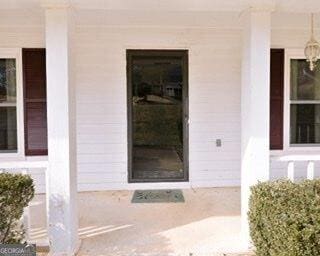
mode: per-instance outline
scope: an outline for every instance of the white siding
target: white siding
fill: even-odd
[[[219,28],[201,28],[199,24],[195,27],[152,27],[91,25],[86,27],[83,20],[77,30],[76,60],[77,119],[78,152],[78,181],[80,190],[125,189],[140,187],[169,187],[167,184],[137,185],[127,184],[127,140],[126,85],[126,49],[189,49],[189,107],[190,121],[189,138],[190,182],[171,185],[183,187],[235,186],[240,185],[240,128],[241,42],[241,31],[237,23],[232,30],[230,25]],[[19,14],[15,19],[9,17],[12,11],[0,16],[0,47],[44,47],[44,30],[42,17],[30,19],[30,13]],[[308,37],[308,31],[289,29],[276,29],[272,31],[272,46],[277,47],[301,48]],[[276,178],[286,175],[286,165],[271,159],[271,177]],[[44,170],[30,170],[35,180],[38,192],[44,192],[45,180]],[[222,147],[216,147],[215,143],[216,139],[222,139]],[[22,20],[28,21],[22,25]]]
[[[94,183],[105,188],[107,183],[114,188],[127,188],[127,162],[126,83],[126,49],[189,49],[189,101],[190,123],[189,135],[190,165],[190,185],[195,186],[208,186],[239,185],[240,167],[240,132],[238,128],[240,124],[240,38],[240,30],[164,28],[84,27],[79,27],[78,31],[77,60],[78,129],[79,187],[88,187],[88,183]],[[218,149],[215,145],[215,139],[222,139],[222,147]]]

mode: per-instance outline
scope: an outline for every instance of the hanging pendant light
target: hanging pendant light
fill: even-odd
[[[315,15],[311,14],[311,35],[310,39],[307,43],[304,51],[307,62],[309,62],[309,67],[312,72],[316,66],[316,63],[319,57],[320,53],[320,45],[318,41],[314,38],[314,16]]]

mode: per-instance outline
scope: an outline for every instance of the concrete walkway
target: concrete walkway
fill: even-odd
[[[117,256],[140,255],[199,255],[224,255],[220,253],[237,253],[242,251],[240,239],[240,188],[213,188],[207,189],[183,190],[186,203],[131,204],[133,191],[114,191],[79,193],[79,233],[82,243],[79,255],[92,255],[96,256],[109,255]],[[32,223],[31,238],[39,241],[46,238],[45,223],[45,212],[44,195],[38,195],[34,200],[31,209]]]

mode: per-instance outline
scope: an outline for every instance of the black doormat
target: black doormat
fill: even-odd
[[[183,194],[184,193],[180,190],[136,190],[131,201],[133,203],[181,203],[185,202]]]

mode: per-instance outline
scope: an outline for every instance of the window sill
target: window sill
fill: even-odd
[[[28,156],[25,158],[27,162],[28,161],[48,161],[48,156],[46,155],[42,155],[44,156]]]
[[[3,160],[1,159],[4,159],[10,161],[21,161],[25,160],[25,156],[21,153],[17,152],[19,153],[12,153],[6,152],[8,153],[0,153],[0,159],[2,163]]]
[[[318,146],[316,147],[291,147],[281,150],[270,150],[270,156],[273,157],[278,157],[294,155],[305,156],[309,156],[320,155],[320,147]]]

